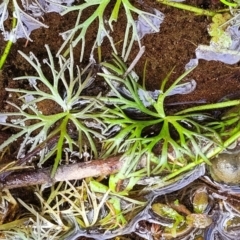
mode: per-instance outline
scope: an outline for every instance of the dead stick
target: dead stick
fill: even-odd
[[[51,168],[37,169],[38,170],[19,172],[15,172],[8,176],[0,183],[3,188],[11,189],[35,185],[40,184],[52,184],[56,182],[67,180],[76,180],[83,179],[89,177],[104,176],[118,172],[122,168],[123,163],[120,159],[121,155],[116,157],[114,157],[104,160],[95,160],[87,162],[59,166],[58,170],[53,178],[50,177],[51,173]]]
[[[12,167],[14,167],[24,165],[40,152],[42,150],[48,146],[50,145],[56,144],[57,140],[58,140],[59,136],[55,134],[48,139],[41,143],[34,149],[25,156],[22,158],[18,159]],[[8,171],[0,173],[0,179],[4,179],[8,176],[14,172],[10,170],[11,171]]]

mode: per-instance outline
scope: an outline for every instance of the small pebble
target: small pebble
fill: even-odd
[[[217,155],[219,156],[215,158],[211,161],[212,165],[210,167],[210,172],[211,176],[215,181],[222,182],[228,184],[239,184],[240,182],[240,153],[224,153]]]

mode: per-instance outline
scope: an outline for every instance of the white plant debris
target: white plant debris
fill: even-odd
[[[23,110],[27,109],[31,104],[31,107],[37,110],[38,110],[36,103],[34,101],[37,99],[31,94],[27,94],[23,96],[25,100],[23,104],[21,105],[21,109]],[[39,113],[42,113],[40,110]]]
[[[36,78],[32,77],[28,78],[28,79],[30,87],[36,87],[37,86],[37,82]]]
[[[197,83],[196,82],[194,79],[192,79],[187,82],[182,84],[180,84],[176,86],[175,87],[168,95],[169,96],[175,95],[178,94],[188,94],[194,91],[196,88]]]
[[[39,18],[39,17],[43,17],[41,16],[43,15],[45,11],[44,4],[46,4],[44,0],[30,0],[32,1],[26,0],[20,0],[22,1],[22,5],[27,12],[30,13],[31,16]]]
[[[84,160],[84,162],[86,162],[92,159],[93,156],[87,151],[87,145],[84,145],[84,150],[83,148],[81,152],[79,151],[73,151],[73,150],[69,148],[65,148],[64,150],[66,158],[66,160],[64,160],[68,163],[66,164],[71,163],[75,163],[76,161],[75,159],[79,160],[83,158]],[[62,165],[62,162],[61,163]]]
[[[234,64],[240,61],[240,55],[239,50],[223,49],[217,49],[210,45],[210,46],[203,45],[199,45],[195,52],[196,54],[197,59],[203,59],[209,61],[219,61],[228,64]]]
[[[105,128],[98,122],[89,120],[85,120],[84,123],[87,127],[92,128],[98,129],[102,131],[100,132],[104,132]]]
[[[28,145],[33,143],[33,139],[35,138],[29,136],[27,133],[26,136],[25,136],[23,141],[20,145],[20,147],[17,154],[17,159],[24,158],[26,156],[27,148]]]
[[[35,99],[35,97],[34,96],[30,94],[26,94],[25,96],[24,94],[25,101],[28,103]]]
[[[209,46],[203,45],[199,45],[197,49],[196,50],[196,57],[199,59],[204,59],[209,61],[212,60],[216,61],[220,61],[227,64],[234,64],[240,61],[240,33],[239,26],[233,25],[235,26],[230,26],[226,29],[225,33],[230,37],[231,41],[226,45],[223,40],[223,42],[219,42],[219,44],[217,45],[211,42]]]
[[[1,116],[0,117],[0,123],[6,123],[7,118],[9,117],[7,116],[3,116],[5,115]]]
[[[30,35],[32,31],[41,27],[45,27],[47,28],[48,26],[40,22],[40,21],[26,13],[25,11],[21,9],[17,2],[17,0],[12,0],[13,7],[14,11],[13,10],[13,15],[17,20],[17,24],[15,28],[10,31],[10,32],[5,30],[3,25],[5,20],[7,19],[8,13],[8,8],[9,0],[4,0],[4,1],[0,6],[0,30],[1,30],[4,37],[4,40],[9,40],[13,42],[14,42],[19,38],[25,38],[30,41],[32,41],[30,37]]]
[[[151,23],[157,30],[157,31],[154,30],[144,18],[140,15],[139,16],[137,21],[136,22],[137,32],[140,39],[141,39],[147,34],[149,34],[159,32],[161,23],[163,22],[165,15],[161,12],[156,9],[154,9],[155,16],[152,16],[144,15]]]
[[[22,2],[23,8],[24,6],[25,11],[29,12],[31,16],[36,17],[41,17],[44,13],[51,12],[55,12],[60,13],[66,9],[66,7],[71,6],[74,1],[75,0],[21,0]]]
[[[0,5],[0,30],[4,32],[5,31],[4,27],[4,23],[3,25],[4,21],[8,18],[8,12],[7,7],[9,0],[4,0]]]
[[[143,177],[143,178],[139,180],[137,184],[140,185],[151,186],[155,184],[157,184],[155,183],[161,181],[161,177],[159,176],[155,176],[153,177]]]
[[[55,12],[60,13],[65,10],[67,6],[71,6],[74,0],[21,0],[23,8],[22,10],[16,0],[8,1],[10,0],[4,0],[0,5],[0,32],[1,30],[5,41],[9,40],[13,42],[20,38],[25,38],[29,41],[32,41],[30,37],[31,32],[42,27],[48,28],[49,27],[38,19],[43,19],[43,14],[49,12]],[[9,3],[13,4],[13,15],[17,20],[17,26],[10,31],[6,31],[4,27],[4,21],[9,17],[8,9]]]
[[[196,67],[198,64],[198,59],[191,59],[185,66],[185,70],[187,71],[192,69]]]
[[[239,62],[240,60],[240,32],[239,28],[240,22],[240,15],[238,12],[234,17],[223,24],[228,25],[224,31],[223,34],[218,37],[216,41],[211,41],[209,45],[199,45],[196,50],[195,52],[196,56],[196,60],[201,59],[203,59],[209,61],[219,61],[228,64],[234,64]],[[222,26],[218,27],[221,28]]]
[[[138,94],[140,99],[146,108],[154,104],[162,92],[161,90],[148,91],[142,88],[138,88]],[[197,84],[195,80],[193,79],[192,79],[187,82],[180,84],[176,85],[168,94],[168,96],[170,96],[178,94],[188,94],[192,92],[196,89]],[[119,90],[120,92],[126,96],[131,99],[132,98],[131,94],[126,88],[121,86],[119,82],[111,79],[112,84],[114,88]],[[195,67],[197,65],[197,61],[196,60],[192,60],[187,66],[186,64],[186,71],[191,69]],[[137,82],[139,78],[137,74],[133,71],[132,70],[129,74]],[[110,91],[105,95],[108,96],[116,96],[116,94],[111,88]],[[102,67],[102,71],[110,76],[111,76],[111,73],[104,67]]]
[[[147,107],[148,107],[154,104],[155,102],[155,101],[161,93],[161,91],[160,90],[148,91],[147,91],[143,89],[139,89],[138,92],[139,97],[142,102],[146,108]]]
[[[145,107],[149,107],[149,106],[153,105],[158,98],[162,91],[158,90],[151,91],[147,91],[143,89],[139,89],[138,92],[139,97]],[[173,90],[168,93],[168,96],[176,95],[178,94],[185,95],[183,94],[188,94],[195,90],[196,88],[197,82],[193,79],[188,82],[181,84],[178,85],[173,88]],[[128,94],[129,98],[130,96],[130,94]],[[126,91],[124,92],[127,94]]]
[[[74,2],[76,0],[45,0],[45,10],[47,12],[55,12],[59,13],[63,12],[66,8],[66,7],[71,6]],[[43,1],[44,1],[44,0],[40,0]]]
[[[24,120],[20,118],[18,119],[11,119],[10,122],[15,125],[19,125],[21,127],[25,127],[26,125],[24,121],[22,121]]]

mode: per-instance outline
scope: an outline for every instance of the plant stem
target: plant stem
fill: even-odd
[[[186,109],[176,113],[175,115],[180,115],[194,112],[199,111],[213,110],[216,109],[229,107],[233,106],[240,105],[240,100],[228,100],[230,101],[216,103],[201,105],[203,106],[196,106],[189,108]]]
[[[220,0],[222,3],[230,7],[236,7],[239,5],[237,3],[229,2],[225,0]]]
[[[7,58],[10,52],[13,42],[10,36],[10,39],[8,41],[3,53],[0,58],[0,70],[2,69],[4,64],[5,64]],[[12,23],[12,30],[16,27],[17,23],[17,19],[14,17],[13,16]]]
[[[240,138],[240,131],[239,131],[236,133],[231,137],[224,142],[223,145],[215,148],[206,155],[207,158],[210,159],[214,157],[218,154],[222,152],[223,150],[224,149],[231,145],[233,142]],[[196,162],[191,163],[184,167],[166,176],[161,180],[163,181],[167,181],[174,177],[175,177],[180,174],[187,171],[200,164],[205,162],[205,160],[203,159],[201,159]]]
[[[68,114],[63,120],[59,128],[60,131],[60,135],[57,144],[57,155],[54,161],[54,163],[51,174],[51,176],[52,178],[55,174],[59,164],[62,158],[62,152],[64,143],[65,135],[67,135],[66,128],[67,130],[67,124],[69,119]]]
[[[166,0],[157,0],[157,2],[167,5],[175,7],[181,9],[196,13],[196,14],[201,15],[211,16],[211,17],[215,15],[216,13],[216,12],[195,7],[185,4],[177,2],[173,2]]]
[[[53,184],[60,181],[73,180],[82,179],[90,177],[104,176],[118,172],[123,166],[124,161],[119,161],[121,156],[116,157],[112,157],[105,160],[95,160],[91,161],[59,166],[54,176],[51,179],[51,168],[47,168],[39,169],[31,171],[25,171],[13,173],[5,178],[5,179],[0,181],[0,186],[9,189],[24,187],[40,184]]]

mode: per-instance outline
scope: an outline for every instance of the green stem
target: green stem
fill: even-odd
[[[3,67],[3,65],[4,65],[9,54],[11,49],[11,47],[13,43],[11,39],[9,39],[3,53],[0,58],[0,71]],[[12,24],[12,29],[14,29],[16,27],[17,23],[17,19],[13,17]]]
[[[173,2],[166,0],[157,0],[157,2],[167,5],[175,7],[181,9],[196,13],[196,14],[200,15],[213,16],[217,13],[213,11],[212,11],[199,8],[195,7],[185,4],[177,2]]]
[[[205,156],[209,159],[210,159],[217,155],[218,154],[223,151],[223,149],[227,148],[229,146],[235,141],[240,138],[240,131],[239,131],[236,133],[231,137],[224,142],[223,145],[215,148]],[[184,167],[164,177],[163,177],[162,181],[167,181],[177,176],[182,173],[190,170],[200,164],[205,162],[205,160],[204,159],[200,159],[199,161],[191,163]]]
[[[191,113],[198,111],[215,110],[213,109],[225,108],[233,106],[240,105],[240,101],[239,99],[237,100],[231,100],[224,102],[215,103],[209,104],[205,104],[201,106],[195,106],[178,112],[174,115],[180,115],[184,114]]]
[[[230,7],[236,7],[239,5],[236,3],[229,2],[225,0],[224,0],[220,0],[222,3]]]
[[[51,177],[54,177],[55,174],[59,164],[62,159],[62,154],[64,142],[65,136],[67,135],[67,131],[66,130],[69,117],[68,114],[63,120],[61,124],[58,129],[60,130],[60,134],[57,145],[57,155],[55,159],[53,167],[51,173]]]

